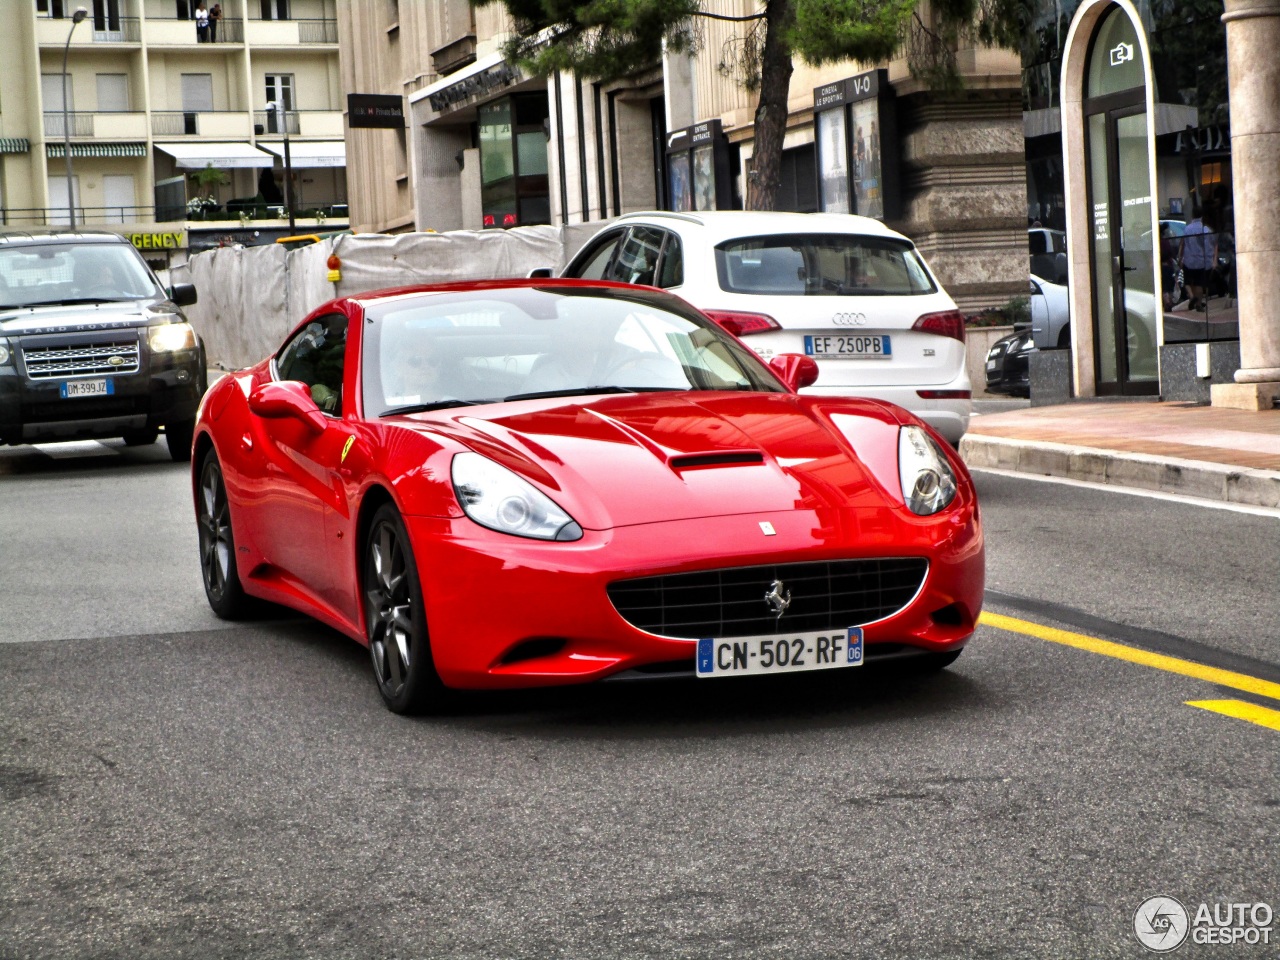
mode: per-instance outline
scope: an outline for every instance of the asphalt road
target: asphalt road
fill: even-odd
[[[1280,732],[1185,703],[1221,699],[1277,707],[1267,696],[1029,636],[1019,623],[1047,625],[1280,682],[1280,519],[988,475],[978,476],[988,542],[988,609],[1014,628],[983,627],[951,670],[926,678],[872,671],[754,681],[647,684],[483,698],[449,718],[399,719],[381,706],[363,649],[323,627],[288,615],[242,626],[214,620],[201,593],[186,470],[168,462],[163,444],[131,451],[109,443],[91,457],[56,459],[24,447],[0,455],[0,958],[851,957],[1144,957],[1132,926],[1142,900],[1163,893],[1189,905],[1261,901],[1280,911]],[[1174,956],[1275,956],[1276,946],[1210,947],[1187,942]]]

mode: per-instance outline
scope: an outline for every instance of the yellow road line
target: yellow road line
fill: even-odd
[[[1254,677],[1128,646],[1118,643],[1054,628],[1027,621],[983,611],[979,621],[983,625],[1025,635],[1200,680],[1270,698],[1280,700],[1280,684]]]
[[[1249,722],[1275,730],[1280,731],[1280,711],[1238,700],[1220,700],[1186,701],[1187,705],[1207,710]]]

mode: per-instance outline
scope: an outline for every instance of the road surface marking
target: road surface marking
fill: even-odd
[[[969,472],[989,474],[996,476],[1050,483],[1159,500],[1253,515],[1280,519],[1280,508],[1213,500],[1155,490],[1079,480],[1072,478],[1026,473],[996,468],[980,467],[971,467]]]
[[[1187,705],[1207,710],[1242,720],[1275,730],[1280,731],[1280,711],[1238,700],[1218,700],[1186,701]]]
[[[1196,679],[1280,701],[1280,684],[1259,678],[1129,646],[1111,641],[1058,629],[1031,622],[984,611],[979,618],[980,624],[1025,635]]]

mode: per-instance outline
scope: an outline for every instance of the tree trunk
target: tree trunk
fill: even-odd
[[[783,35],[794,19],[793,0],[766,0],[766,33],[761,66],[760,98],[755,112],[752,169],[748,175],[747,210],[774,210],[781,173],[781,157],[786,126],[790,79],[793,71],[791,51]]]

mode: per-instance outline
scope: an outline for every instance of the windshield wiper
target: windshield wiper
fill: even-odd
[[[596,394],[624,394],[648,392],[676,392],[694,390],[698,388],[691,386],[674,387],[598,385],[589,387],[556,389],[510,395],[503,398],[503,402],[521,400],[591,395]]]
[[[125,302],[120,298],[99,298],[80,298],[58,299],[43,301],[38,301],[14,305],[16,307],[61,306],[98,304],[120,302]]]
[[[490,399],[465,400],[456,398],[448,398],[432,402],[404,405],[390,408],[381,412],[378,417],[396,416],[471,405],[478,405],[496,402]]]

